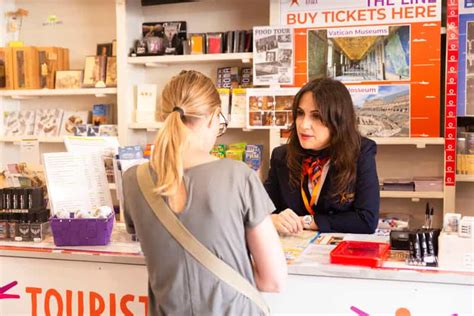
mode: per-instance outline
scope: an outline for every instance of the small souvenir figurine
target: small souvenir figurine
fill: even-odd
[[[144,40],[137,40],[135,44],[135,51],[137,55],[142,55],[146,54],[146,44]]]

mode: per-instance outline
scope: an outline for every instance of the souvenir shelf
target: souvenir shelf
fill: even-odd
[[[407,137],[369,137],[379,145],[413,145],[417,148],[424,148],[428,145],[444,145],[444,138],[425,138],[419,137],[421,138]],[[281,138],[281,144],[287,144],[287,138]]]
[[[393,198],[412,199],[412,201],[418,201],[421,199],[443,199],[444,197],[444,192],[424,192],[402,191],[385,191],[381,190],[380,193],[381,198]]]
[[[15,143],[20,142],[23,140],[38,140],[40,144],[41,143],[63,143],[65,138],[61,137],[39,137],[29,136],[31,137],[25,136],[20,137],[16,136],[0,136],[0,142],[7,143]]]
[[[456,177],[456,181],[459,182],[474,182],[474,175],[469,175],[457,174]]]
[[[418,148],[424,148],[428,145],[444,145],[444,138],[439,137],[433,138],[435,137],[425,137],[427,138],[421,137],[372,137],[371,139],[375,141],[379,145],[414,145]]]
[[[133,123],[129,124],[129,128],[131,129],[135,129],[142,130],[140,129],[152,130],[156,130],[162,127],[163,126],[163,122],[151,122],[149,123]],[[237,124],[229,123],[228,128],[242,129],[246,129],[246,126],[243,124]]]
[[[252,59],[252,53],[225,53],[223,54],[206,54],[184,55],[176,55],[154,56],[132,57],[128,57],[126,61],[130,64],[141,65],[148,67],[155,67],[166,66],[170,64],[204,63],[211,63],[221,61],[237,61],[239,60],[243,63],[250,63]]]
[[[10,97],[13,99],[26,99],[42,97],[59,96],[79,96],[92,95],[98,97],[104,97],[108,95],[117,95],[117,88],[84,88],[82,89],[46,89],[24,90],[6,90],[0,91],[0,97]]]

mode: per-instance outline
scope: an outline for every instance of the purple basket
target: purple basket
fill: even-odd
[[[106,218],[71,219],[51,217],[50,220],[51,229],[53,234],[54,242],[56,246],[75,246],[98,245],[104,245],[109,244],[114,222],[114,214],[112,213]]]

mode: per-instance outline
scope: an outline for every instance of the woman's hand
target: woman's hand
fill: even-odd
[[[271,216],[273,224],[278,232],[283,235],[288,235],[300,233],[303,229],[302,219],[292,210],[288,208],[278,214],[274,214]]]

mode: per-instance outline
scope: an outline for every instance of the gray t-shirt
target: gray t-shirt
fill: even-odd
[[[138,186],[135,166],[124,174],[123,183],[125,202],[125,218],[128,232],[137,234],[145,257],[149,278],[148,291],[150,316],[159,315],[255,315],[261,313],[260,309],[251,301],[217,278],[184,250],[163,227],[145,200]],[[184,181],[187,193],[187,200],[184,210],[176,215],[184,225],[204,246],[255,285],[251,263],[245,237],[245,227],[253,227],[262,222],[265,217],[275,209],[256,173],[243,163],[227,159],[223,159],[188,168],[184,173]]]

